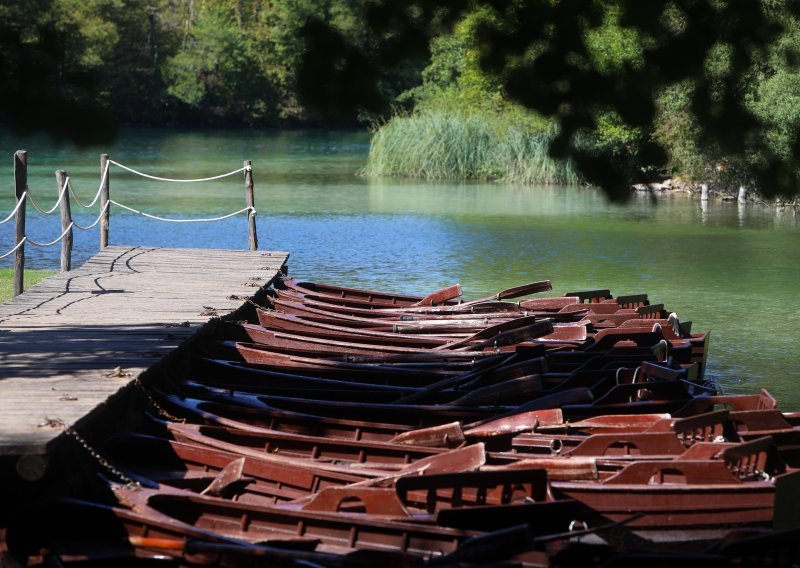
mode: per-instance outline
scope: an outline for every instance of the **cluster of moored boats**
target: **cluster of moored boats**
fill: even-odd
[[[789,565],[797,560],[800,517],[800,413],[782,413],[771,394],[723,395],[704,375],[709,338],[643,294],[613,297],[607,289],[553,296],[549,281],[532,283],[472,301],[461,301],[459,285],[419,297],[279,279],[247,321],[217,320],[189,345],[190,360],[183,375],[147,388],[157,410],[144,431],[112,436],[98,451],[110,463],[103,482],[114,495],[113,502],[60,500],[22,514],[7,532],[8,547],[18,560],[31,564],[133,559],[189,565],[259,566],[438,565],[614,566],[641,560],[700,561],[714,566]]]

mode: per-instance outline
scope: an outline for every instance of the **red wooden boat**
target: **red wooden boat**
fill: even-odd
[[[635,535],[657,541],[721,538],[736,527],[772,526],[775,518],[783,518],[784,513],[779,510],[800,491],[800,471],[788,471],[778,463],[770,463],[771,438],[762,439],[726,449],[721,459],[709,460],[635,461],[617,474],[601,482],[551,482],[554,494],[578,500],[610,520],[620,520],[628,517],[632,512],[641,513],[641,517],[631,522],[629,528]]]

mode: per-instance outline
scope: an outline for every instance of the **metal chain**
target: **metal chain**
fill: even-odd
[[[132,382],[140,389],[152,406],[153,406],[160,416],[174,422],[184,423],[186,422],[185,418],[178,417],[170,413],[162,407],[159,404],[137,377]]]
[[[257,309],[266,312],[273,311],[268,308],[264,306],[258,304],[252,300],[248,298],[246,301],[246,303],[251,305]]]
[[[141,487],[140,483],[129,477],[110,463],[101,455],[81,436],[72,428],[59,419],[49,420],[52,425],[61,425],[65,434],[76,440],[92,458],[93,458],[104,468],[119,479],[128,486],[133,487]]]

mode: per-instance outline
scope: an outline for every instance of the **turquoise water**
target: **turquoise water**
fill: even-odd
[[[210,176],[240,168],[245,158],[253,161],[260,248],[291,251],[290,273],[309,279],[411,292],[425,292],[458,281],[469,296],[479,296],[523,282],[550,278],[556,292],[606,287],[616,294],[646,292],[699,329],[712,331],[709,372],[729,392],[753,392],[766,387],[778,397],[784,409],[800,409],[800,357],[797,346],[800,341],[800,218],[792,208],[780,212],[768,207],[711,201],[703,211],[700,202],[684,195],[634,196],[626,206],[610,205],[599,191],[588,188],[540,187],[471,183],[426,183],[414,181],[365,179],[356,175],[368,152],[369,134],[348,132],[174,132],[143,130],[125,132],[113,147],[82,149],[54,145],[46,138],[19,139],[0,131],[0,213],[3,218],[13,204],[12,153],[20,147],[29,150],[29,186],[42,205],[52,205],[56,194],[54,169],[68,170],[80,199],[90,201],[99,185],[99,153],[106,152],[119,163],[162,177],[190,178]],[[111,195],[120,203],[161,216],[186,218],[222,215],[245,207],[242,175],[202,184],[172,184],[146,180],[111,166]],[[111,213],[110,243],[160,246],[246,248],[247,230],[244,215],[216,223],[169,224],[150,220],[114,207]],[[28,231],[35,240],[50,241],[59,235],[57,216],[45,218],[29,212]],[[80,263],[98,250],[99,235],[96,229],[75,234],[75,262]],[[57,268],[58,246],[47,249],[28,248],[29,267]],[[12,247],[13,229],[10,223],[0,227],[0,254]],[[76,218],[86,225],[96,217],[97,206]]]

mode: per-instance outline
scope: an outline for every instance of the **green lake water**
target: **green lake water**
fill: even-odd
[[[99,184],[99,153],[106,152],[119,163],[162,177],[200,178],[238,169],[245,158],[253,161],[260,248],[291,251],[290,271],[294,276],[327,282],[422,293],[459,281],[468,296],[476,297],[524,282],[550,278],[557,293],[583,289],[608,288],[616,295],[647,292],[653,302],[661,302],[700,330],[712,330],[708,375],[719,380],[726,392],[753,392],[767,387],[788,411],[800,408],[800,307],[800,216],[793,210],[711,201],[706,208],[686,195],[633,196],[627,205],[611,205],[598,190],[580,187],[534,187],[487,183],[430,183],[406,180],[366,179],[356,175],[368,152],[369,134],[348,132],[164,131],[124,131],[113,147],[81,149],[55,145],[45,137],[18,138],[0,130],[0,218],[13,207],[12,153],[19,148],[29,150],[29,186],[41,205],[51,206],[57,193],[53,170],[66,169],[81,200],[91,200]],[[242,175],[202,184],[172,184],[143,179],[111,166],[111,198],[133,208],[166,217],[186,218],[222,215],[245,207]],[[164,224],[112,207],[110,243],[153,246],[246,248],[246,222],[243,215],[215,223]],[[50,241],[60,235],[57,218],[28,214],[28,232],[35,240]],[[97,228],[75,234],[75,263],[80,263],[98,250]],[[29,267],[57,268],[58,246],[47,249],[28,248]],[[13,228],[11,223],[0,226],[0,254],[12,248]],[[97,205],[85,214],[73,205],[78,223],[89,224],[96,218]]]

